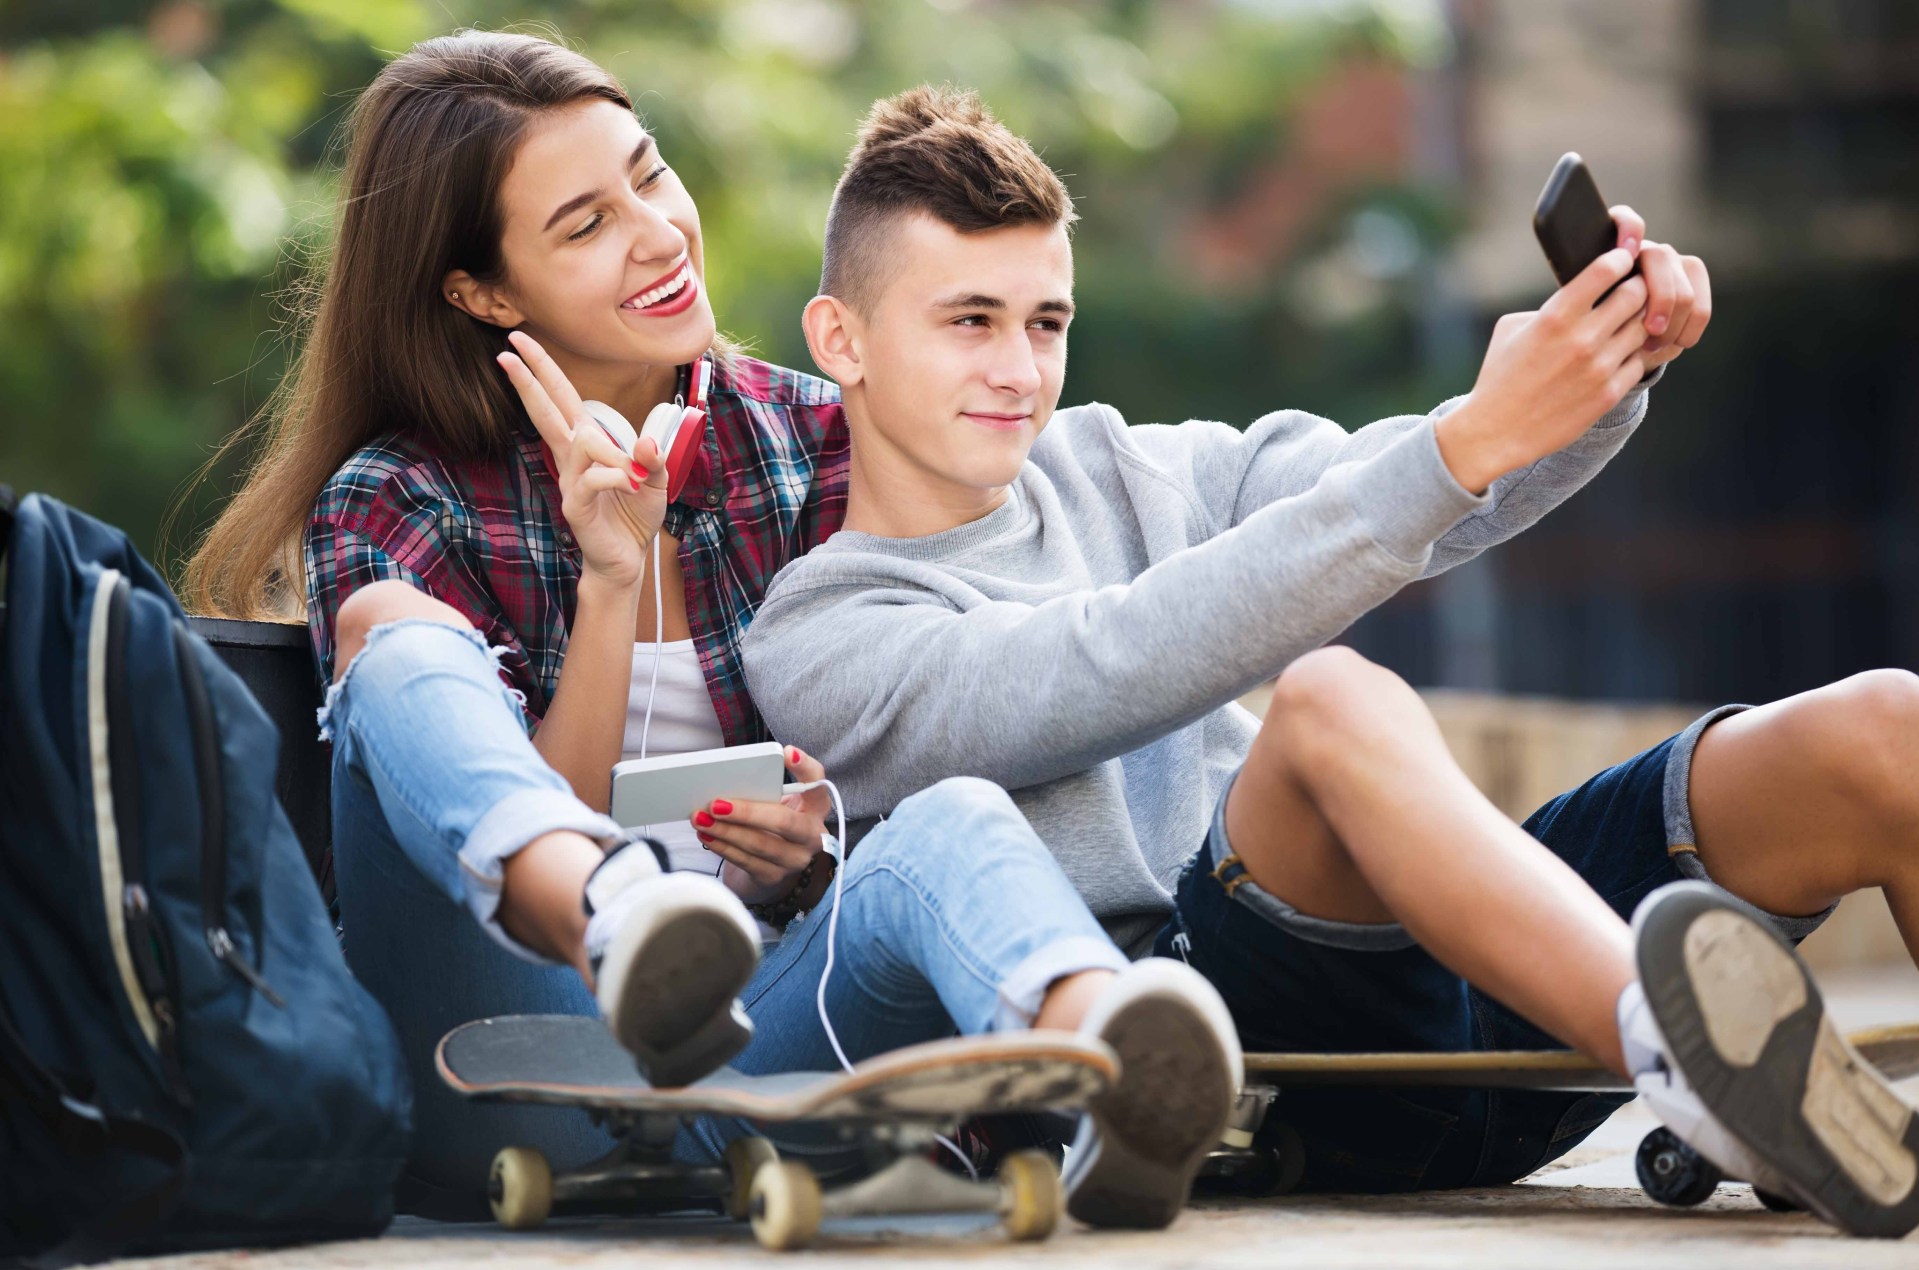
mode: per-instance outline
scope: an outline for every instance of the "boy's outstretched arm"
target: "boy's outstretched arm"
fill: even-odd
[[[1364,462],[1341,464],[1306,492],[1262,509],[1239,526],[1174,552],[1129,580],[1100,586],[1074,559],[1028,562],[1032,579],[1023,583],[1014,565],[993,576],[877,548],[826,547],[789,566],[774,583],[741,644],[748,685],[774,735],[819,756],[837,775],[853,815],[884,809],[941,776],[964,772],[1015,789],[1070,775],[1139,747],[1216,709],[1327,640],[1422,572],[1435,539],[1479,503],[1447,474],[1428,428],[1407,434]],[[1050,538],[1065,543],[1098,528],[1083,526]]]
[[[1147,457],[1192,491],[1222,531],[1270,503],[1302,492],[1334,465],[1365,459],[1406,432],[1424,427],[1445,438],[1449,471],[1488,501],[1437,541],[1426,574],[1439,573],[1528,528],[1591,479],[1620,450],[1646,411],[1645,389],[1657,379],[1658,370],[1699,341],[1711,316],[1710,282],[1703,262],[1659,243],[1643,242],[1644,222],[1628,207],[1613,208],[1621,244],[1537,311],[1510,315],[1500,322],[1472,394],[1447,401],[1426,416],[1391,417],[1346,434],[1323,421],[1317,433],[1305,436],[1296,411],[1265,416],[1243,430],[1197,421],[1174,427],[1140,426],[1127,429]],[[1637,319],[1648,334],[1637,350],[1645,378],[1634,378],[1626,340],[1634,320],[1614,321],[1633,296],[1644,297]],[[1632,264],[1636,260],[1640,276],[1606,298],[1611,310],[1595,315],[1593,306]],[[1617,329],[1611,364],[1589,356]],[[1572,369],[1582,361],[1587,401],[1578,401]]]

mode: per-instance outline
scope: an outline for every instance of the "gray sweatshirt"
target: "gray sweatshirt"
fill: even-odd
[[[1215,422],[1129,427],[1115,409],[1097,404],[1060,410],[1040,436],[1002,506],[978,520],[934,535],[900,540],[844,530],[778,573],[741,644],[749,690],[776,737],[820,757],[855,820],[885,813],[913,792],[948,776],[979,776],[1006,787],[1114,939],[1137,955],[1171,910],[1171,887],[1183,862],[1202,844],[1216,801],[1253,740],[1258,724],[1234,699],[1332,638],[1408,583],[1452,567],[1529,526],[1591,478],[1622,446],[1647,408],[1642,387],[1565,449],[1503,478],[1478,498],[1455,482],[1440,457],[1433,422],[1451,408],[1379,421],[1353,433],[1297,410],[1268,414],[1243,431]]]

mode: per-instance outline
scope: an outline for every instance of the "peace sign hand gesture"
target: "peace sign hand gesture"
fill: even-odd
[[[636,588],[643,576],[647,550],[663,521],[667,500],[666,468],[652,440],[639,441],[630,459],[591,416],[561,369],[531,336],[516,330],[507,337],[515,351],[500,353],[497,359],[518,393],[534,425],[553,454],[562,496],[562,513],[582,551],[584,571],[623,588]]]

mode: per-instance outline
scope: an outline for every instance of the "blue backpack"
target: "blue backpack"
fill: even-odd
[[[0,487],[0,565],[7,572],[0,624],[0,1258],[69,1262],[129,1252],[279,1243],[377,1234],[391,1220],[393,1187],[406,1152],[411,1096],[395,1036],[382,1011],[348,973],[316,884],[273,789],[278,733],[240,681],[188,626],[177,600],[121,532],[39,495],[13,503]]]

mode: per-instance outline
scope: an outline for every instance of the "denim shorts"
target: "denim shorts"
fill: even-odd
[[[1176,885],[1174,917],[1156,938],[1155,954],[1183,957],[1220,989],[1249,1052],[1446,1052],[1565,1047],[1442,966],[1397,925],[1344,924],[1306,916],[1257,886],[1234,857],[1225,829],[1225,796],[1221,797],[1207,841],[1187,864]],[[1631,1095],[1497,1090],[1306,1087],[1281,1093],[1262,1134],[1290,1125],[1307,1151],[1304,1189],[1387,1192],[1506,1184],[1525,1176],[1577,1145]],[[1677,735],[1548,802],[1525,821],[1525,829],[1570,865],[1624,918],[1655,888],[1681,878],[1707,879],[1696,855],[1688,799],[1691,758],[1699,735],[1714,721],[1745,707],[1729,706],[1711,712]],[[1808,917],[1774,919],[1795,942],[1816,927],[1829,911]]]

